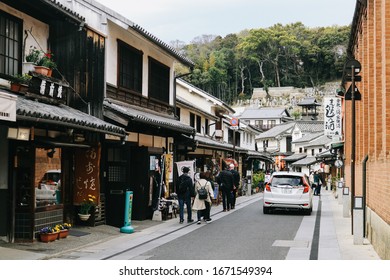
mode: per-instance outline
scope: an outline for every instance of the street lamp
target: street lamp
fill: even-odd
[[[358,76],[361,70],[361,66],[360,62],[355,59],[352,59],[347,61],[345,66],[347,71],[347,81],[351,81],[351,85],[346,94],[345,95],[346,100],[349,100],[349,95],[347,99],[347,97],[350,93],[351,107],[351,119],[352,123],[351,132],[351,203],[351,213],[353,213],[354,206],[355,202],[355,162],[356,154],[355,156],[356,150],[356,131],[355,100],[361,100],[361,96],[356,86],[355,87],[355,82],[361,81],[361,76]],[[353,214],[352,216],[351,224],[352,226],[352,235],[353,233]]]

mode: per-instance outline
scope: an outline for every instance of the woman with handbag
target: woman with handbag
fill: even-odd
[[[193,205],[192,209],[197,211],[197,217],[198,219],[197,224],[201,224],[201,221],[202,215],[206,223],[211,222],[210,213],[211,205],[212,201],[211,199],[214,195],[214,193],[211,184],[207,179],[207,177],[206,173],[201,172],[203,173],[200,173],[200,178],[195,184],[195,190],[196,194]],[[205,195],[203,197],[203,193],[204,191]]]

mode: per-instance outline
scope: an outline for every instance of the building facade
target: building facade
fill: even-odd
[[[55,1],[42,0],[33,2],[19,1],[1,1],[0,6],[1,34],[3,34],[1,47],[0,94],[2,110],[0,121],[0,141],[2,149],[0,183],[1,216],[0,221],[0,235],[8,237],[9,241],[35,241],[41,228],[65,222],[80,222],[77,218],[78,205],[90,194],[94,196],[97,207],[100,201],[101,179],[100,166],[101,150],[106,134],[119,139],[125,139],[125,132],[122,128],[104,121],[98,116],[102,114],[102,108],[99,104],[99,92],[103,94],[102,82],[103,72],[99,71],[98,63],[102,63],[101,46],[93,39],[100,38],[96,32],[83,28],[85,19],[78,14],[64,7]],[[52,69],[52,74],[39,74],[37,69],[27,70],[23,67],[31,50],[37,50],[41,57],[54,58],[57,65]],[[30,79],[24,89],[11,90],[10,83],[18,73],[28,75]],[[95,212],[91,213],[91,224],[95,221]]]
[[[390,84],[390,71],[388,67],[390,56],[388,52],[390,24],[388,20],[390,15],[390,7],[386,0],[367,0],[363,1],[356,1],[356,7],[352,25],[351,35],[348,50],[350,55],[349,59],[355,59],[361,63],[361,82],[356,82],[356,86],[361,95],[361,100],[355,100],[355,112],[356,118],[352,120],[352,111],[353,107],[352,100],[344,100],[345,112],[344,134],[345,140],[344,148],[346,185],[351,187],[353,172],[355,184],[354,190],[355,196],[363,196],[365,203],[365,217],[364,232],[382,259],[390,259],[390,163],[390,116],[389,112],[390,104],[389,92]],[[352,143],[353,124],[355,124],[355,138],[356,146]],[[355,152],[354,169],[351,163],[351,155]],[[347,90],[352,83],[345,80],[344,86]],[[344,72],[345,77],[350,73]],[[364,182],[363,178],[368,178]]]

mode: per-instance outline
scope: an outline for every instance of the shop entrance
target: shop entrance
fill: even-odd
[[[61,179],[61,148],[41,148],[28,145],[16,145],[13,150],[13,175],[12,179],[14,187],[11,196],[15,204],[10,208],[15,210],[11,216],[12,227],[11,240],[34,240],[40,228],[63,222],[63,213]]]
[[[106,196],[106,223],[111,226],[120,227],[124,226],[125,191],[129,188],[128,182],[129,174],[129,165],[130,153],[128,148],[124,147],[109,147],[107,150],[107,173]]]

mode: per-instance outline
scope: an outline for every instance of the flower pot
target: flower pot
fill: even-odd
[[[35,64],[32,62],[23,62],[22,69],[22,73],[29,73],[30,71],[34,71]]]
[[[78,215],[81,221],[87,221],[90,217],[91,214],[84,214],[78,213]]]
[[[67,229],[63,230],[61,230],[58,235],[58,239],[62,238],[66,238],[68,236],[69,232],[69,230]]]
[[[46,243],[54,241],[58,238],[58,233],[41,233],[39,236],[41,241]]]
[[[28,91],[29,87],[28,85],[22,84],[20,86],[20,92],[25,93]]]
[[[43,66],[34,66],[35,72],[36,72],[42,75],[49,76],[49,77],[51,76],[51,72],[52,72],[50,68]]]
[[[17,83],[11,83],[10,90],[11,88],[11,91],[15,92],[19,92],[21,88],[21,84]]]

